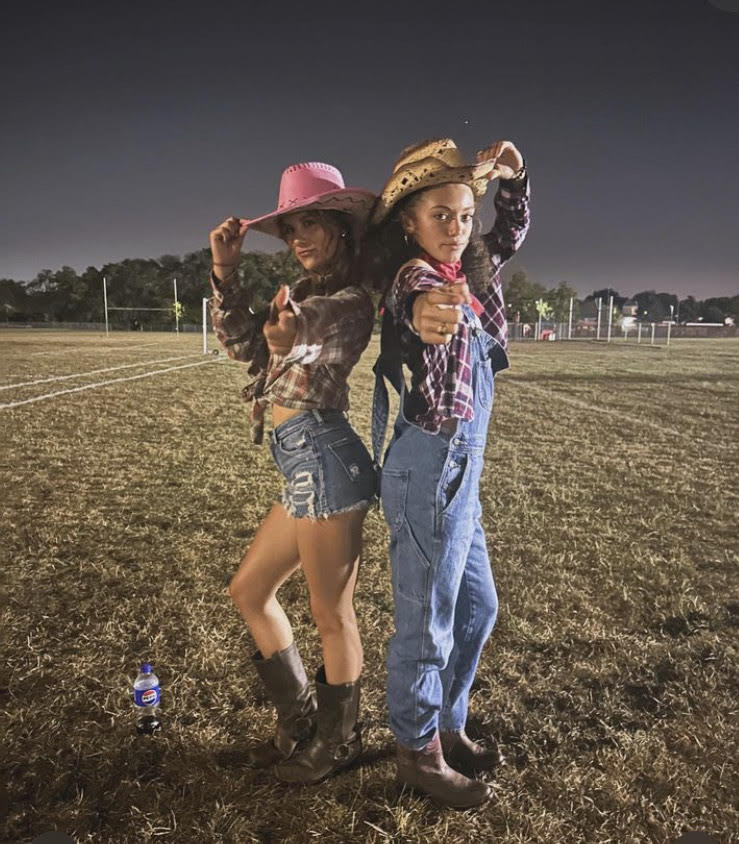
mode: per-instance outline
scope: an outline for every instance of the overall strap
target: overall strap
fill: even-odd
[[[381,350],[373,368],[375,375],[372,416],[372,443],[374,464],[378,469],[381,465],[381,455],[389,414],[389,398],[385,380],[387,379],[399,395],[403,394],[404,380],[402,370],[402,363],[400,339],[398,330],[392,315],[386,306],[382,317],[381,337]]]
[[[389,397],[385,382],[386,378],[403,400],[407,393],[402,368],[402,358],[399,328],[389,309],[385,304],[381,330],[381,350],[373,369],[375,376],[375,384],[373,398],[372,425],[372,443],[374,464],[378,470],[381,466],[381,455],[389,414]],[[413,258],[403,264],[398,270],[388,290],[395,284],[403,270],[409,267],[419,267],[434,273],[433,267],[419,258]]]

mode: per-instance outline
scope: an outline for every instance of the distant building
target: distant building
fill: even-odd
[[[596,300],[591,299],[581,303],[580,308],[580,321],[587,323],[595,323],[597,320],[598,309]]]
[[[633,300],[627,300],[624,304],[622,308],[622,313],[624,317],[632,317],[636,318],[638,315],[638,303]]]

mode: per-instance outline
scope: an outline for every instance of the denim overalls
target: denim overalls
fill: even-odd
[[[461,730],[466,724],[469,692],[483,646],[495,624],[498,602],[480,517],[479,485],[489,419],[493,405],[494,385],[491,355],[497,343],[485,332],[471,307],[463,306],[470,333],[474,418],[469,421],[457,420],[456,433],[431,434],[407,421],[403,413],[404,386],[402,375],[392,383],[400,383],[401,406],[381,474],[381,503],[391,534],[390,551],[395,609],[395,633],[390,642],[387,659],[389,724],[400,743],[414,750],[422,749],[438,730]],[[378,366],[373,415],[373,445],[381,447],[387,416],[387,392]]]

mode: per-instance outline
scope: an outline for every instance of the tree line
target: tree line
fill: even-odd
[[[620,295],[614,288],[599,289],[579,300],[578,293],[566,280],[550,288],[529,278],[524,269],[513,272],[509,282],[504,285],[504,296],[509,320],[518,318],[523,323],[533,323],[538,319],[536,301],[545,301],[550,307],[551,319],[556,322],[567,322],[569,317],[570,300],[574,298],[572,319],[577,320],[585,309],[584,304],[601,299],[604,307],[608,306],[609,299],[613,295],[615,308],[619,313],[628,302],[636,305],[636,315],[638,319],[649,322],[659,322],[672,318],[681,323],[703,321],[709,323],[723,323],[726,317],[732,317],[739,325],[739,295],[732,297],[715,297],[699,300],[692,296],[682,299],[671,293],[646,290],[629,297]]]
[[[0,322],[104,322],[103,278],[106,279],[108,308],[134,308],[129,311],[111,311],[109,315],[111,325],[128,326],[135,321],[141,326],[152,327],[175,323],[173,279],[177,280],[177,297],[181,307],[180,321],[198,323],[201,319],[202,298],[209,295],[210,249],[204,249],[184,256],[166,255],[156,259],[127,259],[98,268],[91,266],[79,275],[73,268],[65,266],[56,271],[43,269],[33,280],[26,282],[0,278]],[[256,305],[268,302],[280,280],[291,281],[300,275],[298,264],[288,251],[272,254],[252,252],[242,254],[240,269],[254,291]],[[147,312],[147,308],[165,309]]]
[[[200,323],[203,296],[209,295],[210,249],[203,249],[183,256],[164,255],[156,259],[127,259],[98,268],[90,266],[81,275],[67,265],[56,271],[44,269],[28,282],[0,278],[0,322],[104,322],[103,276],[106,280],[109,307],[142,309],[110,312],[112,326],[166,327],[175,323],[173,279],[177,280],[178,299],[182,307],[180,321]],[[578,318],[584,305],[601,297],[605,305],[612,294],[616,308],[621,309],[628,299],[612,289],[597,290],[580,300],[574,286],[564,281],[550,288],[531,279],[524,270],[516,270],[504,283],[508,318],[530,323],[538,319],[537,302],[547,302],[552,320],[565,323],[569,316],[570,298],[574,299],[573,318]],[[648,290],[629,298],[637,304],[637,317],[649,321],[659,322],[673,315],[681,322],[723,322],[726,316],[733,316],[739,323],[739,297],[715,297],[700,301],[691,296],[680,300],[673,294]],[[255,294],[255,307],[269,301],[280,282],[292,282],[302,271],[288,250],[275,253],[247,252],[241,255],[240,272]],[[160,311],[145,311],[145,307],[164,309]]]

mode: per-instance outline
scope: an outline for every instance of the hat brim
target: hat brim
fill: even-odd
[[[495,169],[495,163],[491,161],[457,167],[446,167],[438,168],[438,159],[424,159],[401,168],[388,180],[379,198],[370,223],[376,225],[384,220],[400,200],[409,195],[423,189],[451,183],[468,184],[477,199],[485,194],[490,181],[498,177],[498,172],[491,176]],[[426,161],[433,161],[433,170],[424,165]]]
[[[376,198],[374,194],[369,191],[351,188],[345,188],[310,197],[302,198],[265,215],[247,221],[248,227],[280,238],[279,218],[287,214],[314,209],[339,211],[350,215],[353,219],[355,225],[366,223]]]

